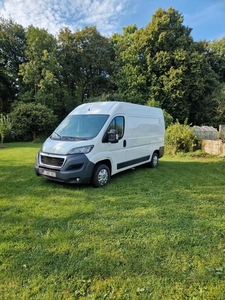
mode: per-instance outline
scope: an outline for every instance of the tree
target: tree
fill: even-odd
[[[221,124],[225,124],[225,83],[220,83],[217,88],[213,91],[213,93],[207,96],[206,99],[210,105],[210,112],[207,113],[210,114],[211,118],[207,123],[207,125],[217,127]]]
[[[146,77],[145,67],[143,65],[144,58],[142,54],[142,30],[138,30],[136,25],[131,25],[124,28],[122,34],[115,33],[111,38],[111,42],[114,48],[115,53],[115,57],[112,63],[113,69],[113,73],[110,79],[117,88],[117,92],[122,96],[120,97],[126,101],[142,104],[144,104],[148,98],[147,92]]]
[[[109,83],[109,79],[111,71],[111,62],[113,50],[108,38],[102,36],[96,29],[96,27],[86,27],[73,33],[73,32],[67,28],[61,30],[58,37],[59,61],[61,67],[60,76],[60,82],[61,90],[63,94],[60,100],[65,102],[65,106],[67,110],[85,101],[89,98],[94,98],[99,96],[104,93],[108,93],[110,89]]]
[[[213,41],[209,43],[205,43],[205,49],[207,49],[206,56],[206,58],[208,58],[209,63],[212,68],[219,77],[220,82],[225,82],[225,37],[224,37],[219,40],[213,40]]]
[[[221,83],[217,90],[215,90],[212,96],[215,97],[215,101],[217,102],[216,110],[217,126],[219,125],[217,124],[225,124],[225,83]]]
[[[183,16],[177,11],[171,8],[166,11],[159,8],[153,16],[151,21],[146,27],[146,41],[145,54],[147,62],[148,76],[147,81],[149,86],[150,98],[156,99],[167,112],[172,115],[174,119],[179,119],[182,123],[187,117],[190,122],[194,122],[196,125],[205,121],[203,117],[202,110],[205,104],[204,102],[205,96],[213,91],[216,85],[215,75],[208,64],[203,53],[199,52],[191,36],[191,29],[183,25]]]
[[[8,115],[4,116],[6,115],[1,114],[0,117],[0,130],[1,140],[1,144],[0,146],[1,148],[4,147],[3,144],[5,136],[10,133],[10,132],[12,128],[12,123]]]
[[[82,97],[80,92],[81,88],[79,86],[79,82],[81,75],[81,64],[75,37],[73,32],[69,28],[65,28],[60,31],[58,38],[59,58],[58,62],[59,61],[61,68],[59,81],[61,93],[60,101],[64,104],[64,110],[65,114],[66,114],[82,102]]]
[[[26,41],[25,34],[25,29],[20,25],[12,21],[12,19],[5,19],[2,17],[0,17],[0,112],[4,112],[6,113],[10,112],[11,106],[13,102],[17,97],[18,92],[20,88],[21,83],[18,76],[19,65],[25,61],[25,56],[24,49]]]
[[[24,101],[26,98],[26,101],[40,103],[49,107],[54,110],[58,107],[57,93],[59,89],[58,83],[58,79],[60,70],[60,66],[57,60],[57,40],[50,34],[46,30],[37,28],[30,26],[27,31],[26,36],[27,40],[25,52],[28,60],[20,65],[19,74],[22,78],[25,85],[24,93],[20,92],[20,100]],[[31,98],[27,98],[28,93]]]
[[[34,141],[39,133],[41,135],[46,135],[50,133],[53,129],[55,125],[57,119],[52,110],[45,106],[39,103],[38,104],[32,103],[19,103],[11,114],[12,122],[13,120],[14,130],[15,136],[20,139],[27,140],[31,138],[31,135]]]
[[[88,97],[97,97],[103,93],[108,92],[109,88],[109,77],[111,73],[111,62],[113,53],[113,49],[110,43],[109,39],[103,36],[97,31],[96,27],[86,27],[82,30],[79,30],[74,33],[74,42],[76,46],[79,62],[79,67],[80,71],[78,80],[77,85],[77,95],[82,103]]]
[[[182,122],[187,118],[196,125],[204,123],[209,118],[209,114],[203,114],[205,106],[210,104],[206,101],[206,96],[210,94],[215,89],[217,82],[215,74],[209,65],[202,48],[195,44],[191,35],[191,29],[183,25],[183,17],[179,12],[172,8],[165,10],[160,8],[155,13],[146,28],[138,30],[135,25],[125,28],[123,35],[115,34],[112,39],[116,55],[115,62],[116,68],[114,74],[119,93],[126,95],[126,98],[135,102],[143,104],[150,100],[156,101],[160,103],[161,108],[166,110],[173,118]]]

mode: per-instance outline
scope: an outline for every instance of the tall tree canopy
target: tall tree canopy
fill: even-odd
[[[113,52],[110,42],[108,38],[102,36],[96,29],[96,27],[85,27],[84,29],[79,31],[75,32],[74,37],[77,49],[80,66],[80,75],[79,79],[78,84],[80,90],[81,96],[83,102],[85,97],[93,97],[98,96],[107,91],[108,87],[108,78],[111,73],[111,63]]]
[[[58,38],[59,58],[59,62],[61,66],[60,79],[61,91],[62,93],[60,102],[64,102],[64,107],[65,113],[71,110],[76,106],[81,103],[81,99],[78,99],[79,89],[78,85],[80,74],[80,63],[78,51],[74,37],[74,33],[68,28],[65,28],[60,31]]]
[[[97,31],[96,27],[86,27],[73,33],[67,28],[62,29],[59,34],[58,40],[59,48],[59,62],[61,66],[60,78],[61,86],[61,90],[64,94],[64,99],[67,104],[67,110],[70,110],[79,104],[87,100],[87,98],[92,98],[100,96],[108,91],[110,82],[109,79],[111,72],[111,63],[113,54],[113,50],[109,38],[104,37]]]
[[[209,62],[213,70],[218,74],[220,82],[225,82],[225,37],[224,37],[219,40],[214,40],[211,42],[206,44],[207,54],[208,54]]]
[[[39,103],[51,109],[58,117],[59,121],[75,107],[85,101],[96,101],[100,99],[106,99],[120,100],[142,104],[157,103],[175,119],[181,122],[187,119],[189,123],[197,125],[207,124],[215,126],[224,121],[225,47],[225,37],[211,42],[203,41],[194,42],[191,33],[191,28],[185,26],[182,14],[173,8],[166,10],[159,8],[153,15],[146,27],[138,29],[136,25],[131,25],[124,28],[122,33],[115,33],[110,38],[102,36],[95,27],[87,27],[73,32],[67,28],[62,28],[56,38],[46,30],[33,27],[24,28],[10,20],[0,19],[0,113],[8,113],[15,107],[21,103]]]
[[[126,94],[128,99],[133,97],[139,102],[145,102],[149,100],[154,100],[160,103],[162,107],[176,119],[183,121],[187,118],[196,124],[204,123],[208,118],[202,112],[206,105],[205,96],[212,92],[215,88],[216,84],[216,77],[214,73],[211,69],[203,53],[199,52],[191,36],[191,29],[183,25],[183,18],[181,14],[173,8],[169,8],[168,10],[158,9],[145,29],[137,30],[136,26],[126,28],[121,36],[117,34],[113,36],[117,56],[116,61],[121,64],[118,68],[117,85],[121,92]],[[120,49],[117,48],[121,45]]]
[[[19,65],[26,60],[24,50],[26,42],[25,33],[25,29],[20,25],[16,23],[11,19],[8,20],[0,17],[0,112],[10,112],[12,102],[16,98],[20,84],[20,82],[18,77]]]
[[[138,30],[136,25],[132,25],[124,28],[122,34],[117,33],[112,36],[111,41],[114,48],[115,54],[115,58],[113,62],[113,73],[111,77],[111,80],[117,88],[119,93],[123,99],[127,99],[127,101],[132,102],[141,103],[145,103],[148,96],[146,95],[147,91],[145,65],[143,67],[143,56],[141,52],[142,48],[142,30]]]
[[[26,100],[28,94],[28,101],[32,101],[39,102],[52,108],[54,107],[54,95],[56,87],[57,82],[57,78],[58,66],[56,53],[57,41],[51,34],[49,34],[46,30],[37,28],[30,26],[27,31],[26,34],[27,41],[25,51],[27,61],[21,64],[20,67],[19,74],[22,78],[25,85],[24,94],[22,90],[20,96],[23,100]]]

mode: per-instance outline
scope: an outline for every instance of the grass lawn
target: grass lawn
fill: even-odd
[[[55,183],[36,176],[33,168],[35,155],[42,144],[22,143],[9,143],[0,151],[0,299],[51,299],[150,299],[157,300],[166,299],[225,300],[225,158],[180,156],[176,157],[166,156],[160,159],[158,169],[149,169],[142,167],[119,174],[111,178],[110,184],[101,189],[95,189],[89,186],[74,186]]]

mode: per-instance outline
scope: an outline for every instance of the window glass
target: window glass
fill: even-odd
[[[82,139],[91,139],[95,137],[99,132],[101,130],[105,123],[108,118],[108,115],[68,115],[55,130],[51,137],[53,139],[71,140]]]
[[[114,118],[111,122],[107,130],[108,133],[111,129],[116,129],[118,133],[119,139],[121,139],[123,137],[124,133],[124,117],[120,116],[118,116]]]

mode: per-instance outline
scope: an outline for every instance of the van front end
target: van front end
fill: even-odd
[[[94,167],[94,165],[88,158],[84,153],[75,154],[67,155],[58,155],[46,153],[40,150],[37,154],[34,168],[37,175],[55,181],[74,184],[90,183]]]

